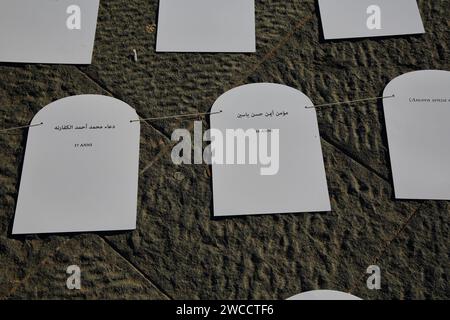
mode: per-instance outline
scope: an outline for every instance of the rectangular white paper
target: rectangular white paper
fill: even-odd
[[[319,0],[319,4],[324,37],[326,39],[336,39],[370,37],[387,36],[425,33],[422,21],[416,0]]]
[[[254,0],[160,0],[156,50],[162,52],[256,52],[255,29],[255,13]]]
[[[29,63],[76,64],[91,64],[99,4],[99,0],[0,0],[0,62]]]

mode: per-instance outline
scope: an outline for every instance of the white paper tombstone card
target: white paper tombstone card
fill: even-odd
[[[212,159],[214,216],[225,216],[253,214],[288,213],[330,211],[330,205],[315,108],[304,108],[312,104],[309,98],[298,90],[279,84],[262,83],[245,85],[233,89],[220,96],[210,111],[220,113],[211,115],[211,127],[210,134]]]
[[[319,0],[320,13],[324,36],[325,39],[337,39],[386,36],[416,34],[420,34],[425,33],[424,27],[416,0]]]
[[[363,300],[360,298],[355,296],[348,293],[332,290],[315,290],[311,291],[308,291],[291,297],[286,300],[317,300],[321,301],[332,300],[340,301],[347,300]]]
[[[254,0],[160,0],[159,10],[156,51],[163,52],[256,52],[255,27],[255,7]]]
[[[0,61],[5,62],[34,63],[90,64],[92,59],[99,4],[99,0],[1,0],[0,5]]]
[[[384,99],[383,103],[395,193],[396,198],[409,199],[450,200],[450,71],[427,70],[407,73],[396,78],[387,85],[383,95],[395,97]]]
[[[95,95],[83,95],[65,98],[49,104],[37,113],[33,119],[32,124],[42,124],[29,129],[18,199],[13,227],[13,234],[132,230],[136,227],[137,196],[139,157],[140,122],[129,122],[138,118],[135,110],[122,101],[110,97]]]

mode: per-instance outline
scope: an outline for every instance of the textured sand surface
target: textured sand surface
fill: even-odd
[[[211,179],[207,166],[174,166],[170,159],[170,135],[174,128],[190,128],[192,120],[153,121],[142,125],[139,194],[138,229],[132,232],[11,237],[11,230],[26,139],[26,131],[14,131],[0,136],[0,298],[75,298],[180,299],[202,298],[225,299],[283,299],[303,291],[321,289],[348,291],[365,299],[450,299],[450,273],[449,202],[429,201],[394,201],[385,129],[381,103],[370,103],[325,109],[317,111],[333,212],[326,214],[296,214],[219,219],[211,219]],[[208,110],[216,98],[225,91],[241,84],[265,81],[285,84],[299,89],[317,103],[378,96],[391,79],[406,72],[424,69],[450,70],[450,0],[418,0],[427,32],[426,35],[328,42],[322,40],[317,6],[313,0],[293,1],[256,0],[257,54],[204,54],[154,53],[158,0],[102,0],[92,66],[80,66],[0,64],[0,128],[27,124],[38,110],[53,101],[66,96],[89,93],[111,95],[132,105],[142,118]],[[66,267],[72,264],[80,265],[82,273],[82,290],[66,290]],[[382,273],[382,290],[367,290],[365,269],[372,264],[380,265]],[[133,62],[133,48],[138,52],[138,62]]]

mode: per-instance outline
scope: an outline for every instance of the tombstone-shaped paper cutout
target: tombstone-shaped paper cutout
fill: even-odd
[[[416,0],[319,0],[320,13],[324,36],[325,39],[337,39],[387,36],[417,34],[425,33],[422,20]]]
[[[396,78],[387,85],[383,94],[387,96],[396,95],[392,98],[388,98],[383,101],[393,179],[396,198],[407,199],[450,200],[450,71],[427,70],[407,73]]]
[[[221,132],[224,137],[224,149],[226,144],[226,130],[258,130],[258,153],[264,145],[271,149],[272,136],[277,129],[279,136],[278,171],[274,158],[270,166],[259,160],[253,165],[249,160],[242,164],[238,164],[236,147],[234,164],[226,160],[228,149],[223,150],[222,162],[214,152],[212,168],[214,216],[225,216],[255,214],[288,213],[331,211],[318,126],[315,108],[304,108],[312,105],[311,100],[301,92],[293,88],[278,84],[263,83],[246,85],[232,89],[217,99],[212,108],[212,112],[222,112],[211,116],[211,129]],[[255,144],[246,143],[246,151],[254,150]],[[211,145],[214,150],[218,145],[213,137]],[[272,168],[272,172],[263,174],[263,168]],[[261,137],[265,132],[267,144]]]
[[[96,29],[99,0],[1,0],[0,5],[0,62],[69,64],[91,64]]]
[[[298,294],[287,299],[288,300],[319,300],[323,301],[328,300],[363,300],[360,298],[355,296],[348,293],[338,291],[330,290],[312,290],[314,291],[310,291]]]
[[[96,95],[83,95],[65,98],[49,104],[37,113],[33,119],[31,124],[42,124],[29,129],[13,229],[13,234],[126,230],[135,229],[136,223],[140,129],[140,122],[129,122],[138,118],[135,110],[125,103],[114,98]]]
[[[160,0],[159,11],[156,50],[160,52],[256,52],[255,28],[255,11],[254,0]]]

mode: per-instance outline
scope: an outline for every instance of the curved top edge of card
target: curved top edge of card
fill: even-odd
[[[433,69],[429,69],[425,70],[418,70],[405,73],[394,78],[387,84],[383,92],[383,97],[389,97],[396,94],[392,91],[392,87],[394,87],[397,82],[400,81],[407,79],[413,78],[419,75],[423,75],[432,73],[441,75],[445,75],[445,74],[450,77],[450,71],[445,70]]]
[[[40,118],[47,113],[52,111],[56,107],[60,108],[66,106],[74,104],[72,103],[87,104],[98,104],[100,102],[108,104],[108,107],[119,109],[130,120],[138,120],[139,118],[134,108],[122,101],[116,98],[108,96],[92,94],[87,94],[83,95],[78,95],[65,97],[57,100],[50,103],[45,106],[35,114],[31,122],[33,124],[40,122]]]
[[[243,90],[250,90],[254,89],[256,91],[259,89],[263,90],[270,88],[278,88],[285,91],[303,96],[308,103],[308,106],[312,106],[313,104],[310,98],[305,94],[299,90],[295,88],[283,84],[273,83],[264,82],[262,83],[255,83],[242,85],[231,89],[227,91],[218,97],[211,108],[211,113],[217,112],[221,112],[220,106],[222,101],[231,95],[236,94]],[[315,108],[303,108],[302,109],[300,105],[300,109],[310,112],[316,112]]]
[[[351,294],[339,291],[331,290],[312,290],[314,291],[309,291],[298,294],[291,297],[285,300],[364,300],[360,298]]]

